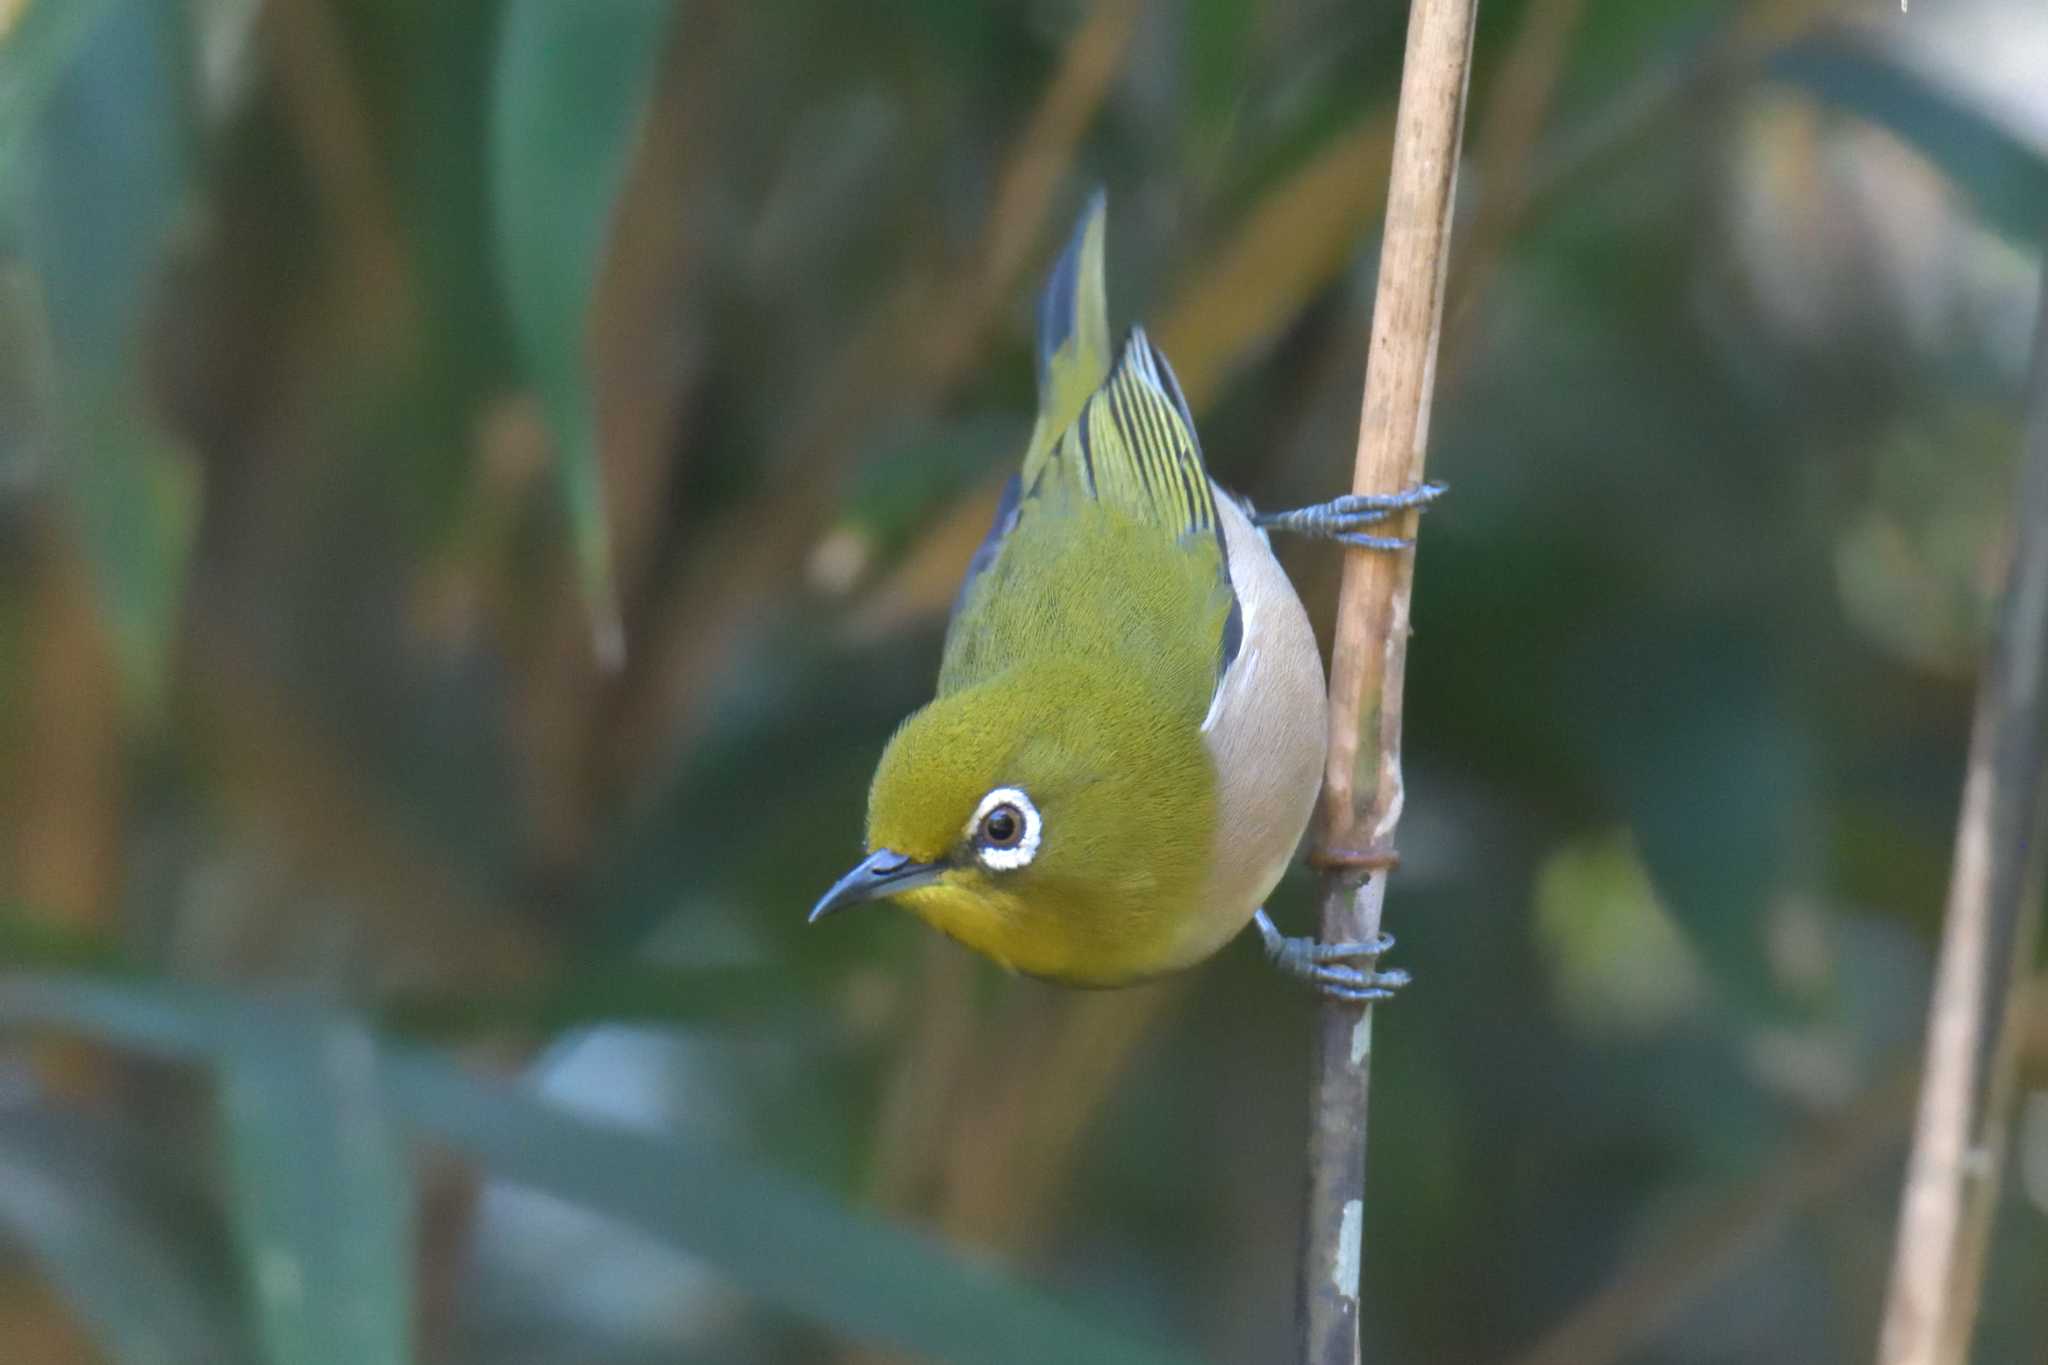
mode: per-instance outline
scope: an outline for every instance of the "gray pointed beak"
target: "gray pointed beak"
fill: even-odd
[[[875,851],[832,886],[810,911],[807,921],[812,923],[853,905],[928,885],[938,880],[946,870],[943,864],[917,862],[902,854],[883,848]]]

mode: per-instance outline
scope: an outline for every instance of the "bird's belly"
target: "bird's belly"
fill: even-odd
[[[1322,662],[1308,618],[1292,586],[1264,538],[1229,493],[1217,487],[1215,503],[1225,535],[1231,578],[1242,612],[1243,635],[1239,653],[1222,681],[1202,731],[1217,772],[1219,825],[1206,890],[1200,906],[1180,923],[1167,969],[1199,962],[1240,931],[1282,876],[1298,846],[1318,797],[1327,744],[1327,701]]]

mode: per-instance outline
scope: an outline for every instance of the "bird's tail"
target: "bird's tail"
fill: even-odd
[[[1037,369],[1039,402],[1036,428],[1021,473],[1024,487],[1031,487],[1053,446],[1079,415],[1087,401],[1108,379],[1114,358],[1111,349],[1104,278],[1105,193],[1099,187],[1089,195],[1067,245],[1045,283],[1038,304]]]

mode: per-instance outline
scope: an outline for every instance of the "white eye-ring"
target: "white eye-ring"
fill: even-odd
[[[982,865],[997,871],[1015,870],[1030,863],[1038,851],[1042,834],[1042,821],[1039,811],[1021,788],[998,787],[984,795],[964,833]]]

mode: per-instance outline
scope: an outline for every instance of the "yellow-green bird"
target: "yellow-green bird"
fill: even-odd
[[[812,920],[878,897],[896,899],[934,927],[1013,970],[1073,985],[1117,987],[1201,962],[1256,919],[1269,957],[1328,993],[1352,1000],[1380,998],[1405,977],[1372,968],[1387,943],[1330,945],[1282,937],[1260,907],[1293,856],[1315,804],[1326,750],[1326,701],[1321,659],[1306,615],[1261,528],[1293,529],[1379,550],[1406,545],[1361,529],[1442,491],[1431,485],[1384,497],[1349,497],[1301,511],[1260,517],[1207,477],[1189,409],[1165,358],[1137,328],[1112,352],[1104,285],[1104,198],[1094,195],[1041,295],[1038,323],[1039,409],[1035,431],[956,599],[934,700],[905,720],[884,751],[870,790],[865,858],[814,906]]]

